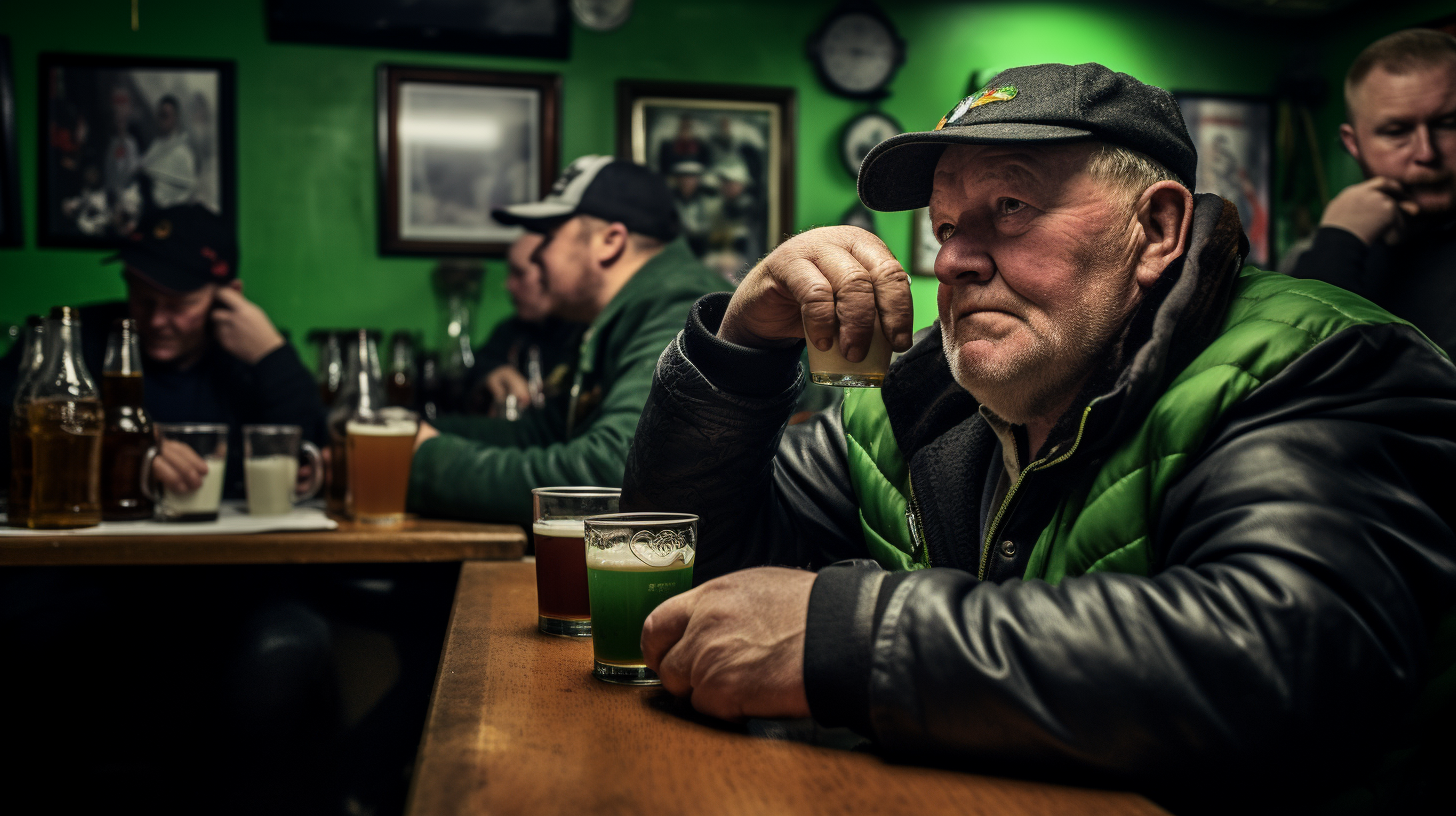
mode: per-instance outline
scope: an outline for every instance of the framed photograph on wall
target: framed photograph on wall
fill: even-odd
[[[14,77],[11,67],[11,57],[8,37],[0,35],[0,247],[17,247],[22,245],[18,165],[15,126]]]
[[[1273,105],[1269,100],[1255,97],[1224,96],[1182,92],[1175,94],[1198,154],[1197,192],[1216,194],[1236,204],[1251,249],[1246,262],[1268,269],[1274,265],[1272,196],[1274,135],[1273,130]]]
[[[266,0],[267,32],[270,40],[387,48],[413,49],[563,59],[569,58],[572,17],[564,0],[363,0]]]
[[[793,229],[796,93],[793,88],[777,87],[650,82],[623,80],[617,84],[617,155],[649,167],[666,178],[675,196],[688,243],[699,258],[734,281]]]
[[[117,246],[147,210],[189,203],[201,204],[235,225],[234,63],[46,53],[39,58],[40,152],[38,215],[39,245],[101,248]]]
[[[543,197],[559,170],[560,75],[517,73],[391,66],[379,67],[378,104],[379,250],[382,254],[502,256],[521,229],[495,222],[491,210]]]

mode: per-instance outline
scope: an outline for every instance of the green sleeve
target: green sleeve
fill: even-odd
[[[660,298],[620,311],[599,337],[603,395],[597,410],[578,420],[579,426],[571,438],[544,439],[546,429],[525,425],[513,429],[500,426],[518,424],[484,420],[451,422],[451,431],[422,444],[412,462],[410,501],[412,510],[427,515],[526,524],[531,520],[530,489],[537,486],[574,485],[620,486],[627,452],[647,397],[658,357],[685,322],[696,292],[665,302]]]

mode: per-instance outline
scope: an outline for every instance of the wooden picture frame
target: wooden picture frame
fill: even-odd
[[[234,63],[227,61],[188,60],[48,53],[39,56],[39,178],[37,204],[37,238],[42,247],[116,248],[147,210],[194,202],[215,212],[235,231],[236,220]]]
[[[559,172],[561,76],[554,74],[501,72],[383,65],[378,70],[378,114],[379,250],[380,254],[502,256],[521,229],[500,224],[491,217],[491,209],[541,199]]]
[[[15,125],[15,100],[9,36],[0,35],[0,247],[18,247],[23,246],[19,171]]]
[[[675,193],[689,246],[703,262],[736,281],[748,268],[793,231],[794,212],[796,89],[787,87],[658,82],[619,80],[617,87],[617,153],[664,175]]]
[[[565,0],[476,0],[471,4],[452,0],[284,0],[267,0],[265,9],[268,38],[273,41],[316,43],[377,48],[429,50],[463,53],[565,59],[570,57],[572,18]]]
[[[1273,199],[1274,107],[1272,100],[1260,97],[1179,92],[1175,94],[1198,155],[1197,192],[1217,194],[1234,203],[1238,209],[1250,246],[1246,262],[1265,269],[1273,269],[1275,264]]]

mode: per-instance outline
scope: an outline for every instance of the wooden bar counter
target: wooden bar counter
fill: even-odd
[[[47,535],[0,537],[0,566],[295,564],[417,562],[521,559],[527,538],[519,526],[428,519],[408,518],[400,525],[382,526],[339,520],[337,529],[224,534],[206,531],[201,525],[196,533],[152,536],[134,535]]]
[[[751,736],[743,728],[701,717],[660,689],[613,686],[591,678],[591,639],[567,640],[538,634],[533,563],[469,562],[463,565],[446,645],[411,791],[408,813],[417,816],[464,814],[575,816],[602,814],[913,814],[944,813],[997,815],[1065,813],[1134,816],[1166,813],[1135,794],[1094,790],[888,764],[870,754]]]

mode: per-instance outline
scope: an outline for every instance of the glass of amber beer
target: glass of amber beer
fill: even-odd
[[[538,629],[545,634],[566,637],[587,637],[593,634],[587,587],[583,519],[587,516],[617,512],[620,489],[588,486],[538,487],[532,490],[533,510],[533,537],[535,550],[538,599]]]
[[[657,685],[662,681],[645,665],[640,644],[644,620],[663,601],[690,588],[695,554],[698,516],[678,513],[621,513],[588,517],[584,523],[587,574],[593,630],[594,676],[607,682],[630,685]]]
[[[352,520],[370,524],[398,524],[404,520],[415,437],[419,426],[417,413],[403,408],[389,407],[350,418],[346,424],[348,484],[347,511]]]
[[[849,362],[843,355],[836,336],[829,350],[821,351],[810,342],[806,345],[812,383],[840,387],[882,387],[891,359],[891,348],[877,319],[871,335],[871,345],[863,360],[856,363]]]

